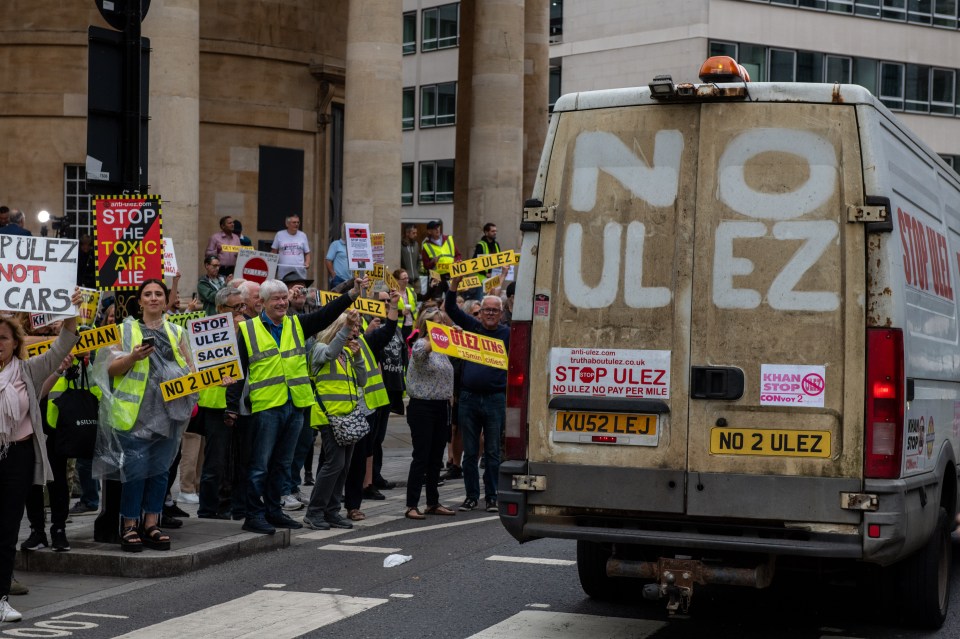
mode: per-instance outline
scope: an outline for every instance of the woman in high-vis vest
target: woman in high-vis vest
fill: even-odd
[[[39,401],[39,391],[43,383],[57,368],[78,340],[75,316],[64,320],[60,333],[50,348],[41,354],[27,359],[22,328],[16,320],[0,316],[0,621],[21,621],[22,615],[10,606],[7,600],[10,588],[18,535],[27,493],[32,484],[43,485],[52,475],[45,450]],[[78,307],[82,300],[80,292],[75,290],[72,301]]]
[[[161,280],[151,279],[142,284],[138,289],[139,317],[127,317],[120,326],[121,343],[100,349],[94,368],[95,376],[103,394],[100,405],[100,434],[94,467],[95,475],[121,480],[120,512],[122,519],[121,546],[124,551],[139,552],[145,547],[168,551],[171,539],[158,526],[167,488],[168,472],[197,399],[196,393],[164,401],[160,384],[189,374],[193,368],[186,332],[181,327],[166,321],[163,314],[168,302],[169,291]]]
[[[352,524],[340,514],[342,493],[354,444],[341,447],[334,438],[328,417],[348,415],[357,408],[361,391],[366,381],[366,373],[358,339],[360,320],[358,311],[351,309],[344,313],[319,335],[310,355],[310,367],[318,401],[312,408],[310,425],[320,429],[324,464],[318,471],[303,522],[309,527],[318,530],[328,530],[332,527],[341,528],[352,528]]]
[[[426,517],[418,508],[422,487],[426,483],[426,514],[453,516],[457,512],[439,503],[438,485],[444,452],[450,431],[451,404],[453,397],[453,368],[447,356],[434,351],[428,336],[427,322],[442,324],[448,323],[446,316],[440,309],[428,309],[421,312],[417,325],[418,338],[413,345],[407,373],[407,392],[410,398],[407,413],[407,420],[411,433],[413,450],[407,483],[406,506],[405,517],[420,521]]]
[[[402,326],[413,326],[416,322],[418,310],[417,301],[417,294],[414,288],[410,286],[409,277],[406,271],[402,269],[398,269],[393,272],[393,275],[400,287],[400,298],[398,307],[403,316]]]

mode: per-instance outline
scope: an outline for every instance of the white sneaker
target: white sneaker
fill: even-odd
[[[309,505],[310,501],[310,492],[305,493],[300,489],[294,496],[301,504],[305,505]]]
[[[194,504],[199,504],[199,496],[195,493],[191,493],[181,492],[178,499],[185,503]]]
[[[0,600],[0,622],[17,622],[22,620],[22,616],[21,613],[14,609],[8,602],[7,596],[3,596]]]
[[[286,495],[281,498],[281,505],[283,510],[295,511],[304,508],[304,504],[299,501],[295,496],[291,495]]]

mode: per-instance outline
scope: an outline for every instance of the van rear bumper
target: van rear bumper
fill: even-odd
[[[739,511],[693,516],[683,513],[684,474],[677,471],[650,469],[624,469],[506,461],[500,465],[499,497],[501,522],[509,533],[521,542],[544,537],[674,548],[800,556],[863,559],[863,540],[861,534],[850,534],[850,526],[859,524],[860,514],[845,510],[836,514],[836,530],[832,530],[825,513],[811,513],[810,506],[798,508],[792,517],[772,517],[770,512]],[[859,480],[826,478],[752,477],[741,485],[734,477],[733,486],[751,493],[751,499],[790,508],[790,503],[804,494],[803,501],[839,511],[840,491],[860,488]],[[512,476],[525,474],[546,476],[546,490],[533,492],[512,489]],[[826,523],[812,530],[786,526],[781,522],[819,522]],[[517,504],[516,516],[509,515],[511,502]],[[701,477],[708,487],[718,485],[717,481],[709,481]],[[586,477],[603,479],[599,482],[584,481]],[[645,498],[637,499],[637,491],[644,491]]]

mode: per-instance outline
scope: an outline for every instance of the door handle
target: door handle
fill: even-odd
[[[743,396],[744,386],[744,375],[741,369],[733,367],[712,367],[692,366],[691,371],[691,398],[700,399],[738,400]]]

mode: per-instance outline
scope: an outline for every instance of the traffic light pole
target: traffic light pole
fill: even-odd
[[[125,3],[125,25],[123,31],[124,53],[124,82],[123,86],[124,96],[123,141],[124,147],[121,171],[121,184],[123,191],[131,193],[142,191],[140,166],[141,120],[141,1],[136,0]]]

